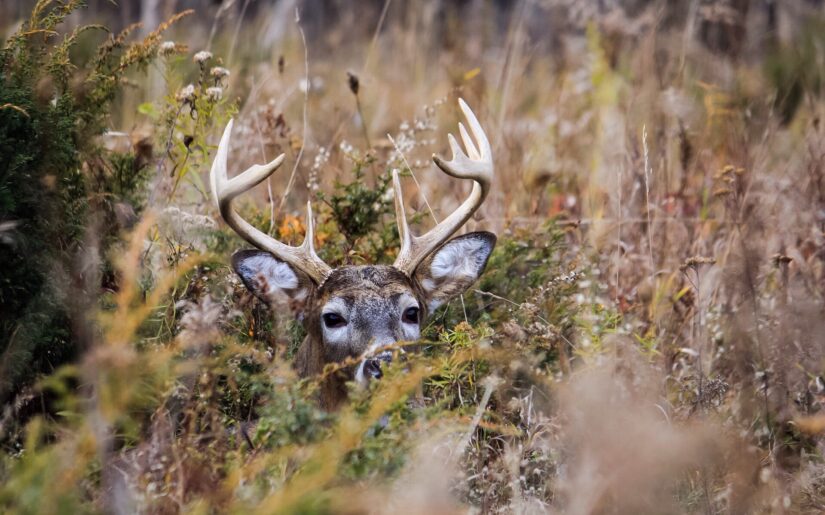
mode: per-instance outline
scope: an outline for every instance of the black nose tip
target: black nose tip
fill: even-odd
[[[389,352],[383,352],[364,361],[364,375],[371,379],[380,379],[384,376],[381,368],[383,363],[390,363],[392,360],[392,354]]]
[[[364,375],[371,379],[380,379],[384,376],[381,370],[381,360],[375,358],[371,358],[365,361],[364,368]]]

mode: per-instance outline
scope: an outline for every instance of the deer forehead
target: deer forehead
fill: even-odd
[[[321,314],[335,313],[348,318],[348,337],[357,338],[369,336],[378,336],[377,331],[389,331],[393,333],[399,328],[401,312],[408,307],[418,307],[420,303],[410,280],[403,273],[390,266],[373,265],[369,266],[347,266],[335,270],[320,289],[317,306]]]
[[[400,271],[391,266],[383,265],[367,265],[363,266],[346,266],[334,270],[318,291],[318,299],[322,305],[333,298],[341,298],[351,303],[363,299],[391,299],[405,293],[414,295],[415,291],[411,281]]]

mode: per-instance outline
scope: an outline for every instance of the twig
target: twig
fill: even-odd
[[[521,50],[522,42],[521,33],[527,7],[528,0],[522,0],[517,7],[517,11],[511,20],[512,27],[508,34],[507,41],[505,48],[505,55],[502,61],[502,66],[496,90],[501,92],[498,119],[498,126],[503,127],[509,98],[511,89],[511,81],[513,74],[514,62],[518,56],[516,53]],[[503,137],[504,131],[500,131],[496,141],[496,148],[500,145]]]
[[[682,36],[682,45],[679,62],[679,73],[682,75],[685,65],[686,54],[688,53],[691,44],[695,26],[695,20],[698,14],[699,0],[691,0],[688,11],[687,21],[685,25],[685,30]]]
[[[493,392],[501,380],[495,376],[488,376],[484,382],[484,392],[468,429],[460,441],[456,448],[458,452],[454,456],[460,457],[470,442],[477,426],[480,422],[483,415],[486,409]]]
[[[642,136],[644,153],[644,165],[645,191],[647,223],[647,231],[649,258],[650,260],[651,276],[655,276],[655,266],[653,258],[652,241],[651,233],[652,229],[650,209],[650,200],[649,196],[652,171],[649,165],[649,155],[647,143],[647,135],[646,126],[643,124],[643,132]]]
[[[369,65],[371,61],[374,50],[376,46],[378,37],[383,26],[391,1],[392,0],[386,0],[383,7],[378,21],[367,53],[362,71],[362,75],[366,76],[368,71]]]
[[[0,105],[0,110],[7,109],[12,109],[17,111],[24,115],[25,117],[30,118],[30,116],[26,110],[21,107],[18,106],[10,103],[5,103],[7,104]]]
[[[158,182],[152,190],[148,203],[149,206],[153,206],[157,197],[158,190],[161,186],[164,176],[163,172],[165,167],[165,161],[167,157],[171,157],[171,151],[173,143],[174,133],[177,122],[186,103],[185,102],[181,102],[175,115],[175,117],[171,124],[164,152],[158,160],[156,167],[156,174]]]
[[[411,175],[428,210],[435,223],[437,224],[438,220],[426,197],[423,190],[414,173],[412,168],[409,164],[404,154],[396,143],[392,136],[388,132],[387,136],[390,141],[394,147],[401,157],[406,167],[410,172]]]
[[[241,27],[244,17],[251,0],[245,0],[238,18],[233,35],[231,42],[229,51],[227,59],[227,63],[229,64],[233,63],[234,52]]]
[[[301,146],[297,157],[292,169],[289,180],[279,203],[277,214],[279,214],[282,207],[293,186],[297,170],[302,158],[307,141],[308,121],[308,98],[311,84],[310,83],[308,53],[308,49],[304,32],[300,24],[300,15],[298,7],[295,8],[295,21],[302,39],[304,50],[305,78],[305,96],[303,110],[303,130]],[[312,223],[310,220],[306,223]]]
[[[516,307],[521,308],[522,304],[516,302],[493,293],[477,289],[473,289],[474,292],[483,295],[488,296],[492,298],[506,302]],[[545,318],[535,313],[535,317],[549,326],[553,325]],[[572,347],[575,347],[573,343],[568,339],[560,332],[558,332],[559,337],[560,337]]]
[[[270,210],[270,221],[268,234],[273,234],[275,219],[275,212],[273,194],[271,180],[271,176],[266,179],[267,191],[267,198]],[[264,162],[269,162],[264,144],[260,121],[257,111],[254,117],[256,131],[258,135],[258,140],[263,161]]]
[[[617,187],[618,195],[618,210],[617,217],[618,215],[617,234],[616,267],[616,299],[618,302],[621,291],[620,285],[621,253],[622,246],[621,245],[622,213],[622,179],[623,163],[618,169]]]
[[[211,50],[212,43],[215,34],[217,30],[217,26],[218,22],[223,16],[226,11],[234,4],[234,0],[223,0],[220,5],[219,9],[217,11],[210,30],[210,34],[206,46],[207,50]]]
[[[362,108],[360,100],[360,96],[356,93],[355,96],[356,104],[356,108],[358,112],[361,119],[361,123],[366,144],[368,149],[371,149],[372,147],[367,125],[367,121]]]

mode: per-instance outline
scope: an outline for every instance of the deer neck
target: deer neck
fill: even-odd
[[[320,375],[323,371],[326,363],[324,359],[323,344],[321,339],[317,332],[311,330],[297,351],[293,365],[299,376],[303,378]],[[330,411],[336,410],[347,398],[346,378],[343,370],[331,374],[323,379],[320,384],[319,397],[320,404],[323,409]]]

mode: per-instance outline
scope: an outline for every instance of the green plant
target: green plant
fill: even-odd
[[[385,223],[385,215],[390,214],[393,204],[390,192],[391,176],[388,172],[379,175],[374,186],[369,186],[366,181],[366,170],[377,161],[372,155],[361,159],[355,159],[352,170],[353,176],[351,182],[335,182],[335,191],[329,196],[320,191],[317,196],[329,209],[329,216],[335,228],[322,226],[321,230],[337,233],[344,239],[344,247],[335,251],[341,254],[327,256],[331,262],[350,262],[355,254],[359,260],[372,263],[383,263],[390,257],[388,250],[397,246],[397,231],[393,225]],[[330,249],[336,246],[329,245]]]
[[[139,204],[145,182],[145,163],[138,164],[139,158],[106,153],[94,143],[105,128],[109,107],[130,69],[144,69],[157,52],[161,32],[183,15],[174,17],[143,40],[131,44],[126,41],[134,26],[104,41],[91,59],[77,63],[70,53],[82,33],[103,28],[85,25],[59,38],[58,28],[67,16],[85,4],[78,0],[56,3],[40,0],[23,26],[6,40],[0,52],[0,148],[4,157],[0,170],[0,219],[11,225],[8,237],[0,247],[0,257],[4,264],[0,277],[0,352],[3,356],[0,401],[4,401],[38,373],[47,372],[74,357],[81,343],[69,328],[70,311],[65,296],[66,280],[91,216],[99,211],[110,220],[114,205],[121,201]],[[111,235],[117,228],[109,223],[105,232]]]

